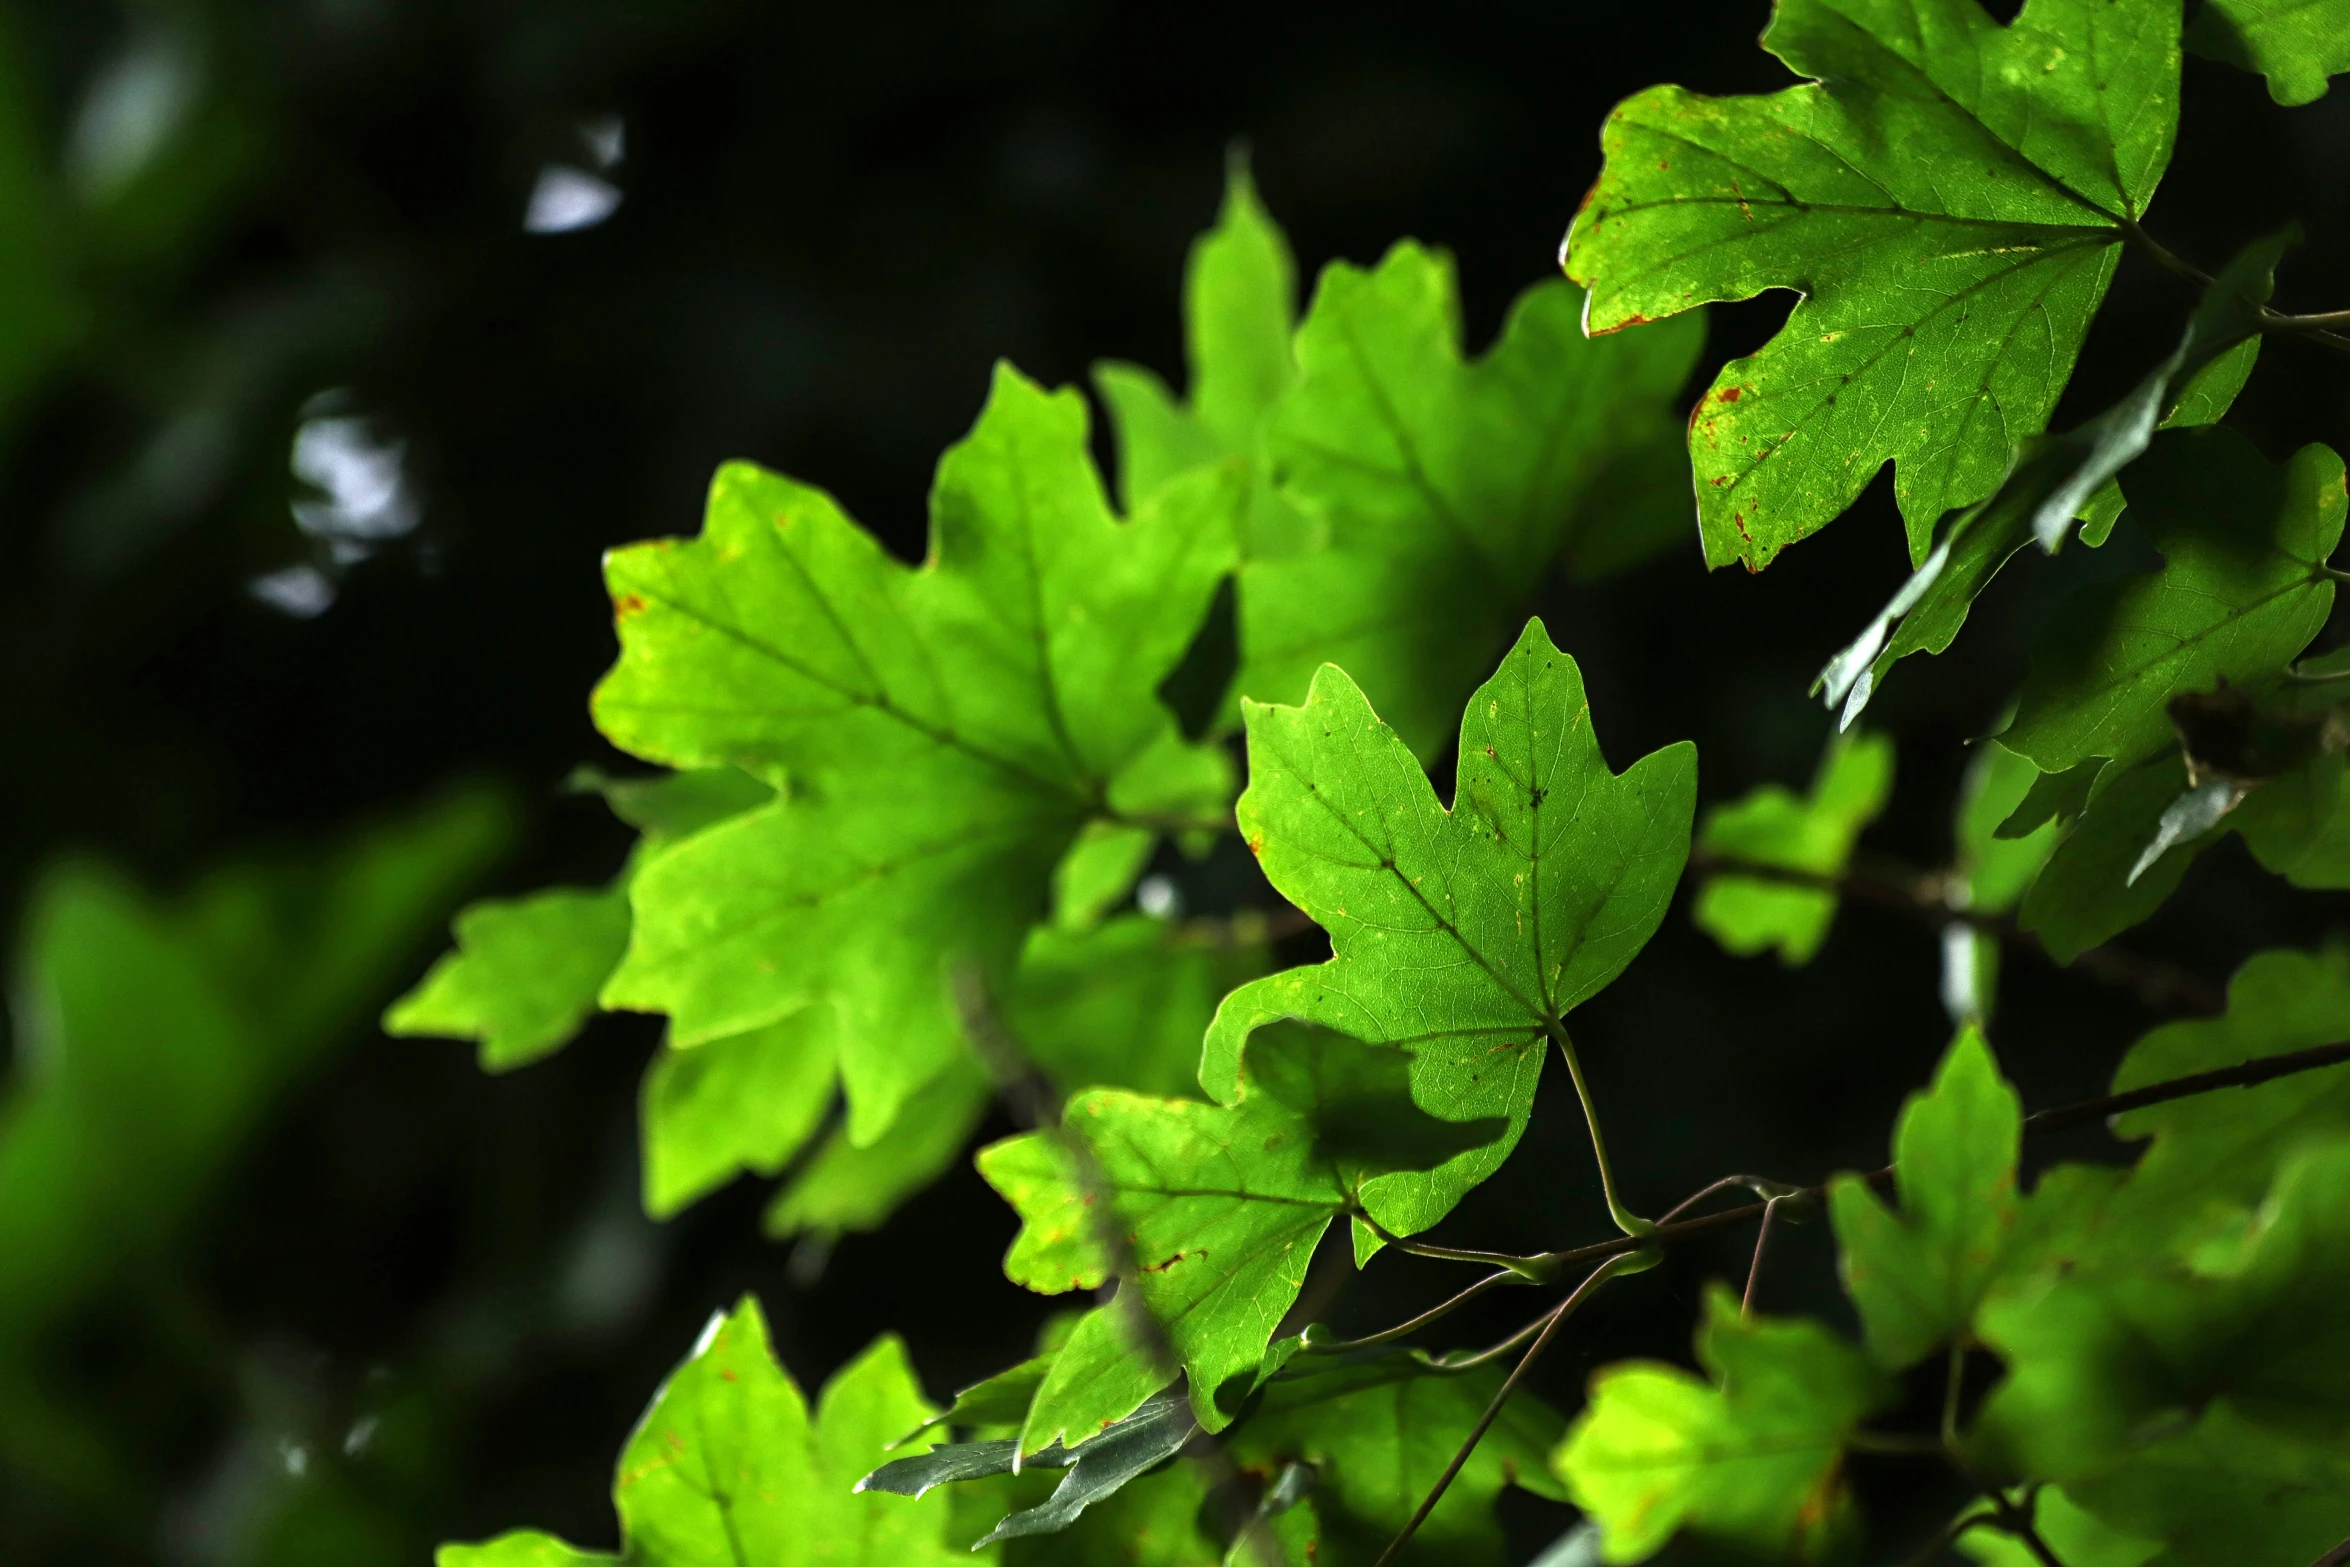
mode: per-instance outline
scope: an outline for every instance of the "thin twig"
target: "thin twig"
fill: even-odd
[[[1995,1522],[1998,1516],[1996,1511],[1963,1511],[1940,1530],[1917,1552],[1904,1562],[1904,1567],[1926,1567],[1945,1550],[1952,1546],[1968,1529]]]
[[[953,993],[965,1033],[993,1081],[1000,1103],[1024,1127],[1052,1136],[1065,1153],[1102,1255],[1115,1260],[1118,1276],[1116,1297],[1132,1341],[1143,1348],[1157,1373],[1170,1381],[1183,1370],[1181,1358],[1159,1321],[1142,1298],[1138,1263],[1116,1214],[1113,1189],[1089,1142],[1066,1126],[1060,1098],[995,1009],[981,972],[968,964],[952,973]],[[1282,1551],[1269,1532],[1253,1527],[1256,1509],[1241,1474],[1213,1438],[1199,1432],[1193,1458],[1207,1470],[1211,1490],[1234,1536],[1263,1567],[1282,1567]]]
[[[2251,1060],[2234,1067],[2168,1080],[2122,1093],[2055,1107],[2026,1117],[2023,1129],[2035,1133],[2056,1131],[2125,1111],[2234,1086],[2252,1086],[2289,1075],[2350,1062],[2350,1041]],[[1515,1260],[1528,1267],[1553,1266],[1562,1269],[1635,1251],[1648,1242],[1670,1244],[1761,1216],[1774,1198],[1691,1218],[1658,1223],[1654,1230],[1642,1237],[1621,1236],[1577,1247],[1534,1254]],[[1826,1182],[1786,1192],[1785,1197],[1824,1198],[1830,1187]],[[1874,1186],[1890,1179],[1894,1172],[1891,1164],[1860,1177]],[[1699,1195],[1704,1196],[1728,1183],[1717,1183]]]
[[[2008,1498],[2002,1489],[1992,1487],[1986,1492],[2000,1514],[1994,1526],[2008,1533],[2025,1545],[2043,1567],[2066,1567],[2063,1562],[2038,1532],[2034,1520],[2037,1489],[2026,1492],[2026,1502],[2020,1505]]]
[[[1773,1223],[1779,1204],[1787,1199],[1783,1196],[1774,1196],[1765,1201],[1758,1229],[1748,1279],[1741,1299],[1741,1316],[1748,1319],[1752,1316],[1757,1288],[1762,1271]]]
[[[2109,1096],[2045,1110],[2026,1118],[2027,1131],[2048,1132],[2135,1109],[2230,1087],[2252,1087],[2278,1078],[2350,1061],[2350,1040],[2249,1060],[2238,1065],[2164,1081]]]
[[[1544,1320],[1539,1335],[1501,1386],[1424,1500],[1379,1558],[1374,1567],[1390,1567],[1443,1496],[1509,1398],[1545,1350],[1558,1327],[1606,1280],[1623,1269],[1623,1258],[1611,1258],[1594,1269]]]
[[[2350,1562],[2350,1539],[2345,1541],[2328,1551],[2311,1563],[2309,1567],[2343,1567]]]
[[[2056,963],[2039,940],[2010,917],[1951,905],[1943,879],[1884,864],[1841,874],[1818,873],[1749,861],[1701,850],[1691,855],[1690,870],[1701,876],[1729,876],[1811,889],[1908,914],[1938,930],[1955,920],[1992,935],[2004,943]],[[2224,994],[2203,977],[2107,944],[2079,954],[2069,966],[2110,985],[2133,991],[2149,1008],[2212,1015],[2224,1010]]]

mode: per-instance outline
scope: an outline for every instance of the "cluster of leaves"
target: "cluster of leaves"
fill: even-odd
[[[1294,320],[1290,255],[1239,172],[1188,277],[1189,394],[1125,365],[1098,372],[1119,452],[1117,509],[1089,458],[1087,403],[1000,368],[985,411],[939,465],[924,563],[895,562],[822,491],[742,465],[718,474],[702,535],[621,550],[608,567],[623,652],[594,699],[600,729],[665,775],[590,782],[643,837],[613,885],[476,906],[458,919],[459,947],[386,1020],[395,1031],[475,1037],[495,1070],[556,1050],[601,1006],[667,1016],[643,1095],[646,1206],[665,1215],[745,1169],[784,1176],[774,1231],[866,1228],[957,1155],[995,1092],[1038,1123],[976,1156],[1021,1223],[1005,1272],[1037,1293],[1097,1292],[1028,1359],[932,1411],[887,1341],[839,1376],[811,1420],[749,1304],[716,1321],[623,1453],[616,1495],[629,1562],[925,1556],[970,1539],[1006,1560],[1202,1562],[1498,1559],[1490,1500],[1506,1482],[1575,1502],[1604,1560],[1639,1561],[1683,1534],[1750,1558],[1822,1560],[1856,1537],[1847,1455],[1898,1454],[1945,1466],[1972,1495],[1940,1539],[1998,1561],[2299,1561],[2350,1532],[2350,1386],[2338,1373],[2350,1204],[2350,1069],[2130,1111],[2117,1130],[2149,1144],[2133,1169],[2061,1165],[2021,1188],[2022,1109],[1986,1044],[2000,941],[2029,941],[2066,963],[2151,914],[2223,830],[2297,886],[2350,886],[2334,661],[2299,664],[2332,611],[2344,467],[2321,446],[2274,465],[2220,422],[2269,335],[2331,329],[2268,306],[2284,237],[2253,244],[2188,302],[2180,344],[2116,407],[2059,435],[2045,430],[2112,274],[2131,249],[2189,273],[2141,227],[2172,149],[2183,46],[2264,68],[2279,98],[2312,97],[2308,7],[2211,0],[2186,30],[2177,0],[2032,0],[2007,24],[1969,0],[1781,0],[1763,43],[1806,81],[1732,100],[1661,87],[1624,103],[1562,259],[1574,281],[1530,289],[1484,359],[1464,359],[1450,263],[1407,242],[1370,270],[1333,265]],[[1970,774],[1944,871],[1879,871],[1856,848],[1894,785],[1890,739],[1840,737],[1807,797],[1774,788],[1712,810],[1697,831],[1697,921],[1733,951],[1809,961],[1847,895],[1893,899],[1943,926],[1956,1044],[1896,1126],[1891,1169],[1823,1187],[1862,1341],[1710,1297],[1690,1370],[1645,1362],[1602,1369],[1570,1431],[1493,1360],[1394,1347],[1441,1313],[1350,1343],[1295,1318],[1309,1258],[1343,1219],[1359,1266],[1384,1252],[1500,1264],[1487,1283],[1555,1280],[1569,1253],[1497,1258],[1417,1241],[1509,1156],[1554,1049],[1574,1081],[1619,1239],[1580,1250],[1599,1269],[1525,1332],[1528,1363],[1589,1291],[1652,1263],[1672,1234],[1624,1205],[1567,1021],[1657,930],[1693,850],[1695,753],[1683,744],[1610,769],[1574,662],[1523,612],[1543,573],[1614,570],[1668,542],[1689,479],[1668,405],[1699,347],[1693,306],[1799,289],[1781,334],[1720,371],[1685,434],[1705,558],[1759,568],[1836,517],[1889,462],[1915,574],[1821,680],[1848,727],[1900,657],[1950,646],[1975,596],[2022,547],[2135,534],[2161,563],[2068,604]],[[2350,1035],[2350,956],[2331,950],[2253,958],[2221,1019],[2157,1029],[2120,1064],[2120,1091]],[[1155,855],[1203,851],[1230,832],[1330,947],[1327,961],[1272,973],[1263,916],[1187,923],[1124,910]],[[605,1560],[537,1534],[444,1551],[451,1565]],[[1903,1378],[1941,1355],[1939,1411],[1915,1420]],[[1457,733],[1449,801],[1426,771]],[[941,1425],[965,1439],[889,1457]]]

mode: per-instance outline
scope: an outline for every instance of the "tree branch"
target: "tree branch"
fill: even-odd
[[[1171,1381],[1183,1372],[1181,1357],[1138,1289],[1139,1267],[1115,1211],[1114,1191],[1089,1142],[1066,1127],[1059,1096],[994,1008],[984,977],[974,965],[962,965],[951,975],[953,995],[966,1035],[994,1083],[998,1098],[1012,1117],[1028,1129],[1052,1135],[1066,1153],[1094,1232],[1095,1244],[1118,1265],[1116,1298],[1132,1342],[1141,1346],[1152,1362],[1155,1373]],[[1284,1567],[1281,1549],[1269,1532],[1257,1527],[1256,1508],[1241,1474],[1212,1438],[1197,1432],[1200,1439],[1192,1456],[1207,1470],[1212,1492],[1226,1518],[1230,1536],[1262,1567]]]
[[[1966,924],[2064,970],[2037,939],[2009,917],[1951,906],[1944,878],[1885,864],[1837,875],[1803,871],[1698,850],[1690,856],[1690,870],[1703,877],[1730,876],[1811,889],[1900,912],[1937,929],[1954,922]],[[2224,1010],[2224,992],[2201,976],[2108,944],[2082,953],[2068,966],[2110,985],[2132,991],[2148,1008],[2214,1015]]]
[[[1594,1269],[1545,1319],[1540,1333],[1492,1399],[1424,1500],[1379,1558],[1374,1567],[1390,1567],[1447,1490],[1520,1383],[1546,1349],[1557,1329],[1583,1302],[1613,1275],[1627,1270],[1629,1259],[1613,1256]]]

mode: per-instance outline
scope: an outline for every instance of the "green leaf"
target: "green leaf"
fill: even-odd
[[[1129,510],[1171,478],[1227,456],[1254,456],[1261,419],[1294,378],[1295,266],[1285,237],[1261,204],[1245,162],[1236,158],[1228,167],[1224,199],[1214,227],[1194,242],[1187,262],[1183,303],[1191,396],[1180,405],[1157,376],[1137,365],[1104,361],[1093,372],[1117,437],[1120,500]]]
[[[2166,564],[2158,573],[2083,590],[2055,619],[2041,641],[2014,720],[1999,739],[2047,772],[2060,772],[2096,755],[2132,764],[2172,741],[2166,705],[2177,692],[2209,691],[2220,683],[2257,692],[2272,682],[2324,625],[2335,593],[2321,569],[2343,532],[2345,507],[2342,460],[2323,446],[2307,446],[2282,468],[2268,465],[2242,435],[2217,427],[2165,435],[2141,461],[2137,519]]]
[[[2023,1116],[2015,1090],[2003,1080],[1980,1031],[1963,1028],[1945,1055],[1930,1089],[1906,1101],[1892,1144],[1900,1209],[1891,1212],[1861,1176],[1839,1175],[1829,1195],[1845,1286],[1858,1310],[1870,1351],[1887,1369],[1902,1370],[1964,1333],[1996,1278],[2017,1219],[2016,1166]]]
[[[2135,1537],[2161,1542],[2160,1567],[2237,1567],[2250,1562],[2311,1563],[2350,1536],[2350,1458],[2335,1444],[2296,1438],[2246,1420],[2225,1400],[2207,1410],[2190,1430],[2161,1439],[2107,1475],[2070,1487],[2088,1509],[2125,1540]],[[2066,1553],[2066,1567],[2131,1567],[2144,1558],[2133,1549],[2109,1545],[2108,1557]]]
[[[794,1567],[836,1562],[943,1564],[971,1559],[946,1543],[947,1505],[854,1494],[854,1485],[880,1458],[893,1438],[930,1415],[902,1345],[892,1336],[878,1339],[827,1384],[812,1416],[795,1384],[775,1361],[758,1303],[746,1296],[731,1313],[716,1314],[691,1353],[660,1389],[620,1456],[613,1495],[626,1545],[621,1560],[650,1567],[739,1567],[744,1561]],[[613,1560],[574,1552],[543,1535],[508,1536],[485,1547],[442,1547],[442,1567],[494,1567]]]
[[[1520,295],[1492,351],[1475,362],[1464,359],[1457,280],[1449,256],[1405,242],[1369,271],[1338,263],[1325,270],[1296,342],[1301,378],[1271,413],[1265,447],[1282,495],[1316,531],[1314,547],[1277,554],[1254,548],[1240,578],[1241,692],[1260,701],[1297,703],[1324,662],[1343,666],[1421,758],[1440,749],[1462,697],[1501,651],[1554,558],[1602,555],[1626,526],[1653,538],[1659,530],[1620,510],[1629,481],[1618,464],[1652,467],[1680,441],[1670,406],[1702,343],[1697,321],[1601,343],[1584,339],[1574,292],[1555,282]],[[1680,475],[1662,506],[1667,536],[1686,518],[1686,469],[1668,459]]]
[[[2266,76],[2273,100],[2291,106],[2311,103],[2327,94],[2329,75],[2350,71],[2350,4],[2342,0],[2207,0],[2186,31],[2186,46],[2194,52]]]
[[[903,1107],[901,1118],[883,1140],[860,1147],[843,1127],[831,1131],[767,1209],[762,1223],[766,1234],[778,1239],[806,1233],[826,1236],[879,1229],[905,1201],[950,1169],[977,1129],[991,1100],[991,1087],[975,1063],[963,1057],[925,1085]]]
[[[775,800],[774,785],[730,765],[633,778],[613,778],[593,769],[582,769],[573,775],[575,785],[599,792],[615,816],[654,842],[679,840]]]
[[[1230,1458],[1245,1470],[1270,1474],[1286,1463],[1312,1464],[1321,1471],[1316,1497],[1322,1537],[1316,1562],[1324,1567],[1372,1562],[1424,1500],[1502,1383],[1501,1368],[1450,1374],[1434,1372],[1412,1354],[1390,1353],[1366,1361],[1286,1374],[1268,1383],[1254,1408],[1226,1441]],[[1560,1416],[1536,1399],[1522,1393],[1507,1403],[1401,1560],[1467,1564],[1502,1562],[1507,1548],[1492,1507],[1503,1487],[1516,1484],[1553,1500],[1565,1500],[1546,1462],[1564,1430]]]
[[[1243,1089],[1233,1105],[1214,1105],[1096,1089],[1069,1101],[1062,1131],[1025,1134],[981,1150],[979,1169],[1024,1220],[1004,1262],[1007,1278],[1044,1294],[1095,1289],[1132,1266],[1130,1280],[1190,1378],[1193,1407],[1202,1426],[1218,1431],[1232,1418],[1230,1383],[1246,1394],[1274,1328],[1296,1298],[1312,1253],[1330,1223],[1385,1171],[1452,1158],[1464,1143],[1491,1141],[1502,1128],[1489,1120],[1428,1128],[1430,1135],[1391,1135],[1397,1123],[1428,1120],[1412,1109],[1407,1053],[1318,1030],[1291,1027],[1251,1040]],[[1079,1371],[1117,1398],[1164,1383],[1176,1368],[1153,1367],[1107,1308],[1081,1323],[1040,1391],[1021,1440],[1029,1452],[1060,1439],[1073,1447],[1125,1411],[1111,1401],[1088,1409],[1057,1394]],[[1081,1137],[1097,1172],[1082,1169],[1066,1137]],[[1109,1251],[1105,1227],[1122,1236],[1126,1257]]]
[[[2128,769],[2108,766],[2096,776],[2096,790],[2070,833],[2063,838],[2023,899],[2018,917],[2022,929],[2036,935],[2055,961],[2065,963],[2151,916],[2174,891],[2195,857],[2217,835],[2206,833],[2169,847],[2148,866],[2144,858],[2162,815],[2186,786],[2185,767],[2174,753]]]
[[[382,1027],[394,1035],[478,1040],[482,1069],[497,1073],[530,1064],[567,1044],[597,1007],[597,995],[624,953],[631,930],[627,886],[633,863],[606,889],[552,888],[518,898],[482,900],[460,911],[452,925],[458,948],[439,960],[416,987],[385,1011]],[[642,833],[640,851],[679,839],[775,799],[774,788],[734,768],[717,768],[626,780],[581,767],[565,783],[572,792],[599,792],[616,816]]]
[[[1508,1135],[1427,1173],[1398,1173],[1366,1181],[1360,1196],[1369,1215],[1395,1233],[1412,1234],[1433,1224],[1504,1159],[1529,1113],[1543,1057],[1563,1015],[1611,982],[1659,926],[1686,857],[1695,786],[1695,750],[1684,743],[1657,751],[1615,776],[1599,752],[1576,663],[1558,651],[1534,621],[1462,715],[1454,809],[1447,810],[1403,743],[1344,672],[1326,666],[1303,708],[1247,706],[1251,782],[1238,807],[1243,832],[1273,886],[1331,933],[1330,961],[1265,977],[1226,997],[1207,1036],[1199,1081],[1219,1101],[1235,1100],[1242,1049],[1253,1030],[1282,1018],[1296,1018],[1411,1051],[1413,1102],[1440,1120],[1507,1117]]]
[[[2160,1544],[2113,1528],[2071,1500],[2062,1487],[2041,1488],[2031,1499],[2029,1515],[2036,1531],[2066,1567],[2139,1567],[2162,1549]],[[2020,1537],[1980,1527],[1969,1530],[1957,1541],[1957,1548],[1980,1567],[2044,1567],[2040,1559]]]
[[[1129,1301],[1113,1299],[1083,1314],[1055,1354],[1021,1425],[1019,1444],[1027,1454],[1051,1449],[1053,1443],[1080,1444],[1131,1412],[1174,1379],[1176,1368],[1164,1365],[1156,1342],[1138,1332]]]
[[[105,1287],[121,1270],[164,1251],[200,1214],[218,1176],[277,1104],[378,1007],[423,938],[508,840],[513,816],[503,795],[467,790],[290,854],[224,867],[179,896],[163,899],[92,863],[59,864],[42,875],[23,914],[10,992],[16,1003],[15,1068],[0,1107],[0,1376],[20,1371],[42,1328]],[[25,1410],[0,1397],[0,1430]]]
[[[1174,1096],[1192,1092],[1197,1082],[1202,1036],[1227,991],[1265,972],[1267,955],[1260,942],[1220,945],[1154,918],[1131,914],[1079,934],[1042,926],[1031,931],[1021,958],[1016,987],[1005,1008],[1006,1020],[1032,1060],[1064,1091],[1093,1086],[1117,1086],[1148,1094]]]
[[[2009,912],[2021,901],[2056,848],[2060,829],[2054,820],[2042,820],[2020,834],[2006,834],[2002,827],[2021,812],[2031,793],[2046,776],[2024,758],[1993,740],[1979,743],[1966,776],[1955,827],[1957,856],[1953,875],[1968,910],[1989,916]]]
[[[2077,1482],[2109,1473],[2167,1425],[2184,1425],[2197,1412],[2223,1403],[2245,1419],[2303,1439],[2339,1444],[2350,1435],[2350,1322],[2338,1307],[2350,1290],[2350,1142],[2336,1141],[2292,1150],[2259,1208],[2173,1211],[2169,1225],[2117,1224],[2111,1243],[2022,1287],[1995,1294],[1978,1317],[1983,1337],[2007,1361],[2008,1375],[1986,1404],[1982,1420],[1986,1447],[2031,1474],[2064,1482],[2084,1505],[2111,1517]]]
[[[1709,808],[1698,835],[1698,851],[1721,861],[1774,867],[1824,878],[1841,876],[1863,829],[1881,813],[1893,789],[1894,749],[1889,737],[1857,735],[1832,739],[1806,798],[1775,785],[1764,785],[1739,800]],[[1717,871],[1706,880],[1693,905],[1693,920],[1732,953],[1746,957],[1776,947],[1784,964],[1801,967],[1815,955],[1835,916],[1839,899],[1832,891]]]
[[[458,949],[439,959],[420,984],[384,1013],[383,1028],[391,1035],[479,1040],[481,1068],[493,1072],[511,1070],[545,1057],[569,1041],[596,1008],[596,995],[620,959],[630,934],[626,882],[601,890],[556,888],[513,899],[483,900],[460,911],[453,926]]]
[[[1696,1351],[1711,1381],[1671,1365],[1632,1361],[1603,1368],[1592,1377],[1590,1401],[1553,1459],[1575,1504],[1597,1521],[1607,1562],[1639,1562],[1683,1531],[1766,1559],[1820,1561],[1851,1531],[1851,1505],[1840,1468],[1845,1441],[1864,1417],[1887,1402],[1891,1390],[1863,1354],[1808,1319],[1741,1319],[1735,1298],[1718,1286],[1709,1291]]]
[[[2336,1066],[2259,1085],[2197,1096],[2126,1112],[2113,1120],[2114,1135],[2130,1140],[2151,1139],[2130,1182],[2130,1195],[2140,1206],[2191,1207],[2210,1201],[2251,1202],[2266,1190],[2283,1159],[2303,1143],[2350,1134],[2350,1067]],[[2169,1023],[2144,1035],[2124,1057],[2113,1078],[2114,1092],[2237,1065],[2248,1060],[2350,1039],[2350,949],[2337,944],[2312,952],[2281,950],[2255,954],[2229,981],[2227,1011],[2222,1017]]]
[[[1149,1472],[1092,1506],[1062,1533],[1004,1542],[1002,1559],[1011,1567],[1223,1567],[1224,1555],[1202,1525],[1218,1517],[1201,1464],[1179,1461]],[[1242,1557],[1235,1567],[1262,1567],[1262,1563]]]
[[[480,1544],[449,1544],[441,1546],[434,1555],[435,1567],[596,1567],[600,1564],[617,1564],[621,1558],[604,1553],[581,1551],[555,1537],[536,1531],[515,1531]]]
[[[1569,275],[1591,287],[1586,324],[1597,333],[1778,287],[1803,294],[1780,334],[1759,353],[1726,365],[1689,430],[1707,561],[1759,567],[1845,510],[1889,460],[1914,562],[1924,557],[1935,519],[1996,489],[2017,441],[2045,426],[2109,279],[2129,224],[2142,217],[2170,154],[2178,107],[2177,0],[2030,0],[2013,25],[2000,26],[1972,0],[1781,0],[1762,43],[1809,83],[1766,96],[1715,99],[1660,86],[1620,104],[1602,132],[1606,164],[1575,223],[1564,258]]]
[[[1112,515],[1088,455],[1086,407],[1075,392],[1046,393],[1005,366],[974,432],[943,458],[932,497],[933,551],[920,570],[896,564],[823,493],[741,464],[720,470],[701,538],[633,546],[609,558],[623,656],[596,692],[597,723],[624,749],[679,768],[733,765],[791,783],[791,795],[648,856],[631,887],[634,926],[629,952],[603,992],[606,1006],[667,1011],[680,1046],[746,1031],[822,1001],[834,1006],[853,1139],[869,1145],[962,1049],[944,975],[961,962],[1007,976],[1027,923],[1042,912],[1052,873],[1086,822],[1106,815],[1213,826],[1229,784],[1221,755],[1185,746],[1154,689],[1181,657],[1235,551],[1233,533],[1246,475],[1219,466],[1156,492],[1129,524]]]
[[[1098,821],[1088,823],[1054,872],[1052,903],[1054,925],[1069,931],[1091,930],[1130,892],[1148,864],[1159,838],[1149,829]]]
[[[666,1219],[746,1170],[773,1176],[813,1136],[831,1100],[835,1075],[833,1026],[828,1008],[810,1008],[757,1030],[682,1050],[664,1045],[647,1071],[640,1098],[644,1211],[656,1218]]]
[[[2062,435],[2030,439],[1992,497],[1953,518],[1934,547],[1877,617],[1823,669],[1815,685],[1846,728],[1855,721],[1896,662],[1912,652],[1945,652],[1965,622],[1974,601],[2025,544],[2034,540],[2053,553],[2078,517],[2084,542],[2102,546],[2125,504],[2117,475],[2145,452],[2156,430],[2215,424],[2241,389],[2258,354],[2263,307],[2273,291],[2273,269],[2296,234],[2287,231],[2247,245],[2207,287],[2177,347],[2120,402]]]
[[[1054,1358],[1051,1354],[1041,1354],[959,1391],[951,1405],[901,1441],[908,1441],[932,1429],[944,1426],[966,1429],[981,1427],[1020,1426]]]

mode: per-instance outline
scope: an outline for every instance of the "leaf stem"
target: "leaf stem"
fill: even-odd
[[[1773,1196],[1765,1200],[1750,1266],[1749,1276],[1741,1300],[1741,1319],[1749,1319],[1753,1316],[1755,1298],[1775,1217],[1780,1203],[1787,1200],[1787,1196]]]
[[[2144,250],[2147,255],[2166,270],[2200,287],[2209,287],[2214,281],[2212,276],[2180,257],[2156,240],[2134,220],[2123,219],[2121,225],[2124,233]]]
[[[1505,1267],[1475,1282],[1442,1303],[1397,1326],[1358,1338],[1310,1346],[1310,1352],[1318,1354],[1340,1354],[1383,1345],[1404,1337],[1438,1320],[1497,1286],[1506,1284],[1523,1285],[1533,1282],[1522,1268]]]
[[[1549,1025],[1549,1031],[1565,1060],[1585,1117],[1601,1179],[1603,1195],[1612,1219],[1627,1237],[1638,1239],[1654,1232],[1655,1224],[1630,1212],[1620,1200],[1594,1103],[1572,1042],[1562,1025],[1554,1020]]]
[[[1986,1510],[1963,1511],[1940,1529],[1921,1549],[1907,1560],[1903,1567],[1928,1567],[1941,1553],[1952,1545],[1970,1528],[1997,1523],[1997,1510]]]
[[[1649,1259],[1630,1255],[1610,1257],[1584,1278],[1569,1295],[1540,1322],[1540,1330],[1533,1343],[1498,1390],[1424,1500],[1378,1559],[1374,1567],[1391,1567],[1452,1483],[1507,1401],[1545,1351],[1559,1326],[1597,1289],[1620,1272],[1635,1271]]]

